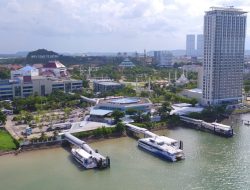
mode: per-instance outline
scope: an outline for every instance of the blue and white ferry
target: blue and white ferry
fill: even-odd
[[[138,140],[138,147],[139,147],[159,157],[173,162],[184,159],[185,158],[184,155],[183,150],[174,145],[171,144],[166,141],[166,139],[162,138],[159,135],[158,137],[154,137],[144,138]]]

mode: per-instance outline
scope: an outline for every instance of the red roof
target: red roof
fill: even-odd
[[[22,65],[12,64],[13,65],[9,65],[9,69],[13,70],[17,70],[23,67]]]
[[[50,77],[54,77],[55,76],[54,72],[48,70],[43,72],[39,75]]]
[[[44,68],[65,68],[65,67],[61,62],[57,61],[49,61],[45,66],[44,64]]]

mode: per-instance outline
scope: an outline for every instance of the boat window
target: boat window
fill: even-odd
[[[161,145],[165,144],[163,143],[165,142],[159,142],[156,144]]]
[[[156,142],[152,139],[150,139],[150,142]]]

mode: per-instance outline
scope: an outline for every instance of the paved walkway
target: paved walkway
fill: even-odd
[[[12,122],[13,116],[7,116],[7,120],[5,125],[5,129],[11,134],[11,136],[17,140],[21,139],[20,138],[17,133],[13,130]]]

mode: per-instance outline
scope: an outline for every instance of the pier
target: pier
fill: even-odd
[[[94,157],[97,164],[98,168],[105,168],[110,167],[110,159],[109,157],[105,157],[100,154],[97,150],[93,150],[86,142],[81,140],[69,133],[66,133],[63,135],[64,139],[65,140],[66,140],[70,143],[80,148],[89,154]]]
[[[186,123],[191,124],[193,125],[188,125],[188,127],[196,126],[194,128],[198,129],[199,130],[208,131],[215,134],[226,137],[232,137],[234,134],[232,127],[227,125],[221,124],[216,122],[210,123],[206,122],[202,120],[195,119],[188,117],[184,116],[180,116],[180,120],[185,122]]]
[[[148,130],[144,128],[139,127],[132,124],[128,124],[128,123],[124,125],[127,127],[127,131],[133,132],[135,136],[139,136],[137,135],[140,134],[144,135],[144,138],[148,138],[148,137],[161,139],[165,143],[171,146],[180,147],[178,148],[183,149],[183,142],[181,141],[178,142],[177,140],[164,136],[160,136],[151,132]],[[178,144],[179,142],[179,146]]]

